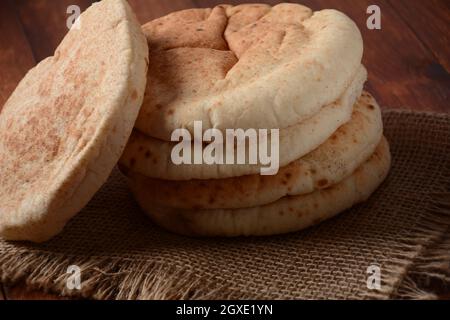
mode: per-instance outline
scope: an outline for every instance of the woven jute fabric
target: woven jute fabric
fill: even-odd
[[[29,286],[67,295],[101,299],[332,299],[389,298],[431,298],[435,296],[426,286],[436,280],[445,285],[450,282],[450,239],[449,235],[450,213],[450,116],[387,110],[384,114],[385,133],[391,145],[393,167],[387,179],[369,200],[315,227],[289,235],[227,239],[195,239],[175,235],[160,229],[145,217],[132,198],[124,179],[116,169],[109,180],[84,210],[71,221],[62,234],[44,245],[0,241],[0,280],[7,283],[25,281]],[[70,275],[66,271],[73,264],[81,269],[81,289],[68,290],[67,283]],[[368,270],[374,265],[380,267],[381,289],[368,289]]]

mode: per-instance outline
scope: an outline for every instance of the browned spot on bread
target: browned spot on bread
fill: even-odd
[[[152,155],[151,151],[149,150],[148,149],[145,153],[145,158],[147,158],[147,159],[151,157]]]
[[[315,202],[313,205],[315,209],[316,208],[317,210],[318,206],[318,203]]]
[[[374,105],[370,104],[366,107],[370,110],[374,110],[375,109]]]
[[[285,215],[284,214],[284,211],[281,210],[277,213],[281,216]]]
[[[134,89],[131,95],[131,99],[134,100],[136,100],[138,97],[138,92]]]
[[[159,104],[157,104],[156,103],[155,108],[159,110],[163,108],[163,105]]]
[[[50,72],[46,77],[47,78],[43,79],[39,86],[38,94],[45,97],[49,95],[52,87],[55,74],[54,72]]]
[[[315,169],[311,169],[311,173],[314,174],[318,173],[317,172]]]
[[[169,109],[171,110],[168,110],[167,114],[169,115],[173,115],[174,114],[174,110],[173,109]]]
[[[131,168],[135,166],[136,162],[136,159],[135,158],[131,158],[130,161],[130,166]]]
[[[144,146],[139,146],[138,151],[141,152],[142,152],[144,148],[142,147]]]
[[[210,204],[211,204],[215,203],[216,199],[212,196],[210,196],[208,201],[209,203]]]
[[[285,175],[286,178],[289,179],[293,176],[292,175],[290,172],[286,172]]]
[[[289,207],[289,211],[292,212],[295,210],[291,207]]]

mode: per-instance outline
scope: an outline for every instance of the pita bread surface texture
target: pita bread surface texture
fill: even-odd
[[[386,177],[389,171],[391,160],[388,142],[383,138],[372,156],[351,175],[339,183],[326,189],[317,191],[304,195],[285,197],[267,205],[250,208],[237,209],[191,210],[158,206],[148,200],[145,193],[139,189],[134,192],[136,198],[143,210],[159,225],[173,232],[189,236],[222,236],[226,237],[245,236],[259,236],[280,234],[298,231],[319,223],[367,199],[378,187]]]
[[[192,9],[176,12],[150,22],[143,26],[150,48],[150,54],[155,57],[148,74],[148,83],[143,105],[136,123],[137,129],[146,135],[168,141],[174,129],[185,128],[193,132],[194,121],[202,121],[204,130],[215,128],[222,130],[229,128],[287,128],[312,117],[323,107],[336,101],[349,86],[356,75],[361,64],[363,45],[361,34],[353,21],[341,12],[334,10],[313,11],[303,5],[284,3],[272,7],[260,4],[248,4],[236,6],[221,5],[211,9]]]
[[[125,172],[135,172],[148,177],[169,180],[214,179],[227,178],[260,173],[261,164],[252,164],[247,161],[243,164],[187,164],[175,165],[171,159],[171,152],[178,142],[169,142],[147,136],[138,130],[134,130],[119,163]],[[309,153],[327,140],[338,128],[346,123],[351,119],[353,107],[360,96],[367,77],[367,71],[361,64],[357,73],[350,85],[342,94],[338,100],[324,107],[312,117],[300,123],[279,130],[279,163],[281,167],[285,166]],[[195,153],[191,151],[192,158]]]
[[[146,193],[143,197],[159,206],[188,209],[233,209],[260,206],[276,201],[283,197],[310,193],[337,184],[350,175],[373,154],[382,137],[383,127],[381,111],[374,98],[369,93],[364,92],[355,105],[351,120],[339,128],[327,141],[312,152],[280,169],[277,175],[271,176],[263,176],[258,174],[222,179],[175,181],[149,178],[132,172],[128,172],[129,184],[134,192]]]
[[[0,114],[0,237],[9,240],[28,240],[38,242],[46,241],[60,232],[68,220],[83,208],[108,177],[120,156],[132,130],[142,102],[145,88],[148,63],[148,46],[137,19],[125,0],[104,0],[91,6],[80,16],[81,28],[70,30],[52,57],[47,58],[29,71],[6,103]]]

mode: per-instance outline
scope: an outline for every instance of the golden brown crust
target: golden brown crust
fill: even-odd
[[[173,130],[183,127],[193,131],[193,121],[203,121],[204,129],[213,128],[286,128],[313,116],[324,106],[336,101],[355,76],[361,63],[362,51],[362,40],[358,28],[347,16],[335,10],[324,10],[313,13],[309,8],[296,4],[283,3],[272,7],[265,5],[218,6],[212,9],[193,9],[176,12],[150,22],[143,27],[150,47],[150,55],[159,57],[151,68],[164,72],[149,72],[146,97],[136,125],[140,131],[150,136],[168,141]],[[217,59],[213,64],[210,59]]]
[[[0,116],[0,237],[11,240],[45,241],[60,231],[68,220],[84,206],[106,179],[118,160],[131,131],[141,103],[145,86],[148,51],[145,39],[134,15],[126,2],[122,0],[107,0],[94,5],[81,15],[81,28],[71,30],[56,51],[55,55],[44,60],[25,76],[5,105]],[[103,19],[98,19],[100,13]]]
[[[148,200],[144,192],[140,190],[134,190],[134,194],[141,207],[156,223],[173,232],[190,236],[223,236],[227,237],[242,236],[254,236],[271,235],[298,231],[323,221],[365,200],[374,192],[387,176],[390,168],[391,159],[388,142],[383,138],[372,156],[351,175],[341,182],[326,189],[303,195],[295,196],[288,196],[269,204],[257,207],[237,209],[223,209],[209,210],[195,209],[191,210],[158,206]]]

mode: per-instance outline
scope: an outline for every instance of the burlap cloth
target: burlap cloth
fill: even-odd
[[[431,288],[443,288],[450,283],[450,238],[449,234],[450,216],[450,116],[394,111],[384,112],[386,135],[391,144],[394,164],[389,177],[369,201],[313,228],[292,234],[265,238],[211,239],[192,239],[171,234],[156,227],[143,215],[130,195],[123,177],[115,170],[109,181],[82,212],[69,224],[61,235],[46,244],[38,245],[0,241],[0,280],[7,283],[26,281],[30,286],[62,294],[102,299],[108,298],[129,299],[199,299],[243,298],[256,299],[399,298],[434,298]],[[66,288],[67,269],[71,264],[81,267],[81,290],[70,290]],[[381,270],[381,290],[367,289],[367,267],[377,264]]]

